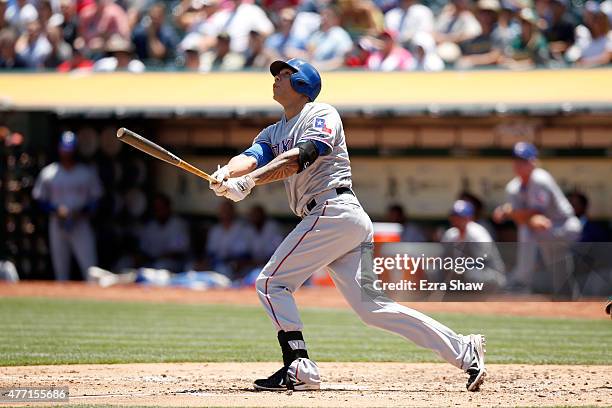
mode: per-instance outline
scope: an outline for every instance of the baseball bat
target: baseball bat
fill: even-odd
[[[160,146],[132,131],[123,127],[117,130],[117,138],[123,142],[128,144],[158,159],[178,167],[191,173],[212,183],[218,182],[209,175]]]

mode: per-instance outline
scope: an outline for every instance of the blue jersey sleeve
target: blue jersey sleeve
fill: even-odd
[[[257,161],[257,168],[259,168],[270,162],[274,157],[272,149],[268,143],[260,142],[256,142],[249,148],[243,152],[243,154],[250,157],[254,157]]]

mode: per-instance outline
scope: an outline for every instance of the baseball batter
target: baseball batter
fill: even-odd
[[[97,259],[95,236],[88,219],[102,193],[101,184],[96,174],[84,165],[75,162],[74,155],[77,141],[74,132],[64,132],[61,137],[59,148],[60,161],[50,164],[43,168],[37,179],[32,192],[33,198],[40,202],[42,208],[49,214],[49,243],[56,280],[68,280],[70,273],[70,257],[73,253],[84,277],[87,278],[87,271],[89,267],[96,265]]]
[[[572,206],[550,173],[538,166],[538,151],[532,143],[518,142],[513,149],[513,169],[516,175],[506,186],[508,202],[494,210],[493,219],[498,223],[508,219],[514,221],[518,227],[518,239],[517,264],[514,274],[514,285],[520,289],[533,290],[539,253],[546,269],[553,274],[553,288],[548,284],[547,290],[554,289],[555,291],[568,290],[568,283],[573,272],[573,261],[569,251],[570,245],[578,239],[582,229],[580,221],[575,215]]]
[[[342,122],[337,111],[330,105],[314,102],[321,89],[321,77],[313,66],[299,59],[273,62],[269,68],[274,77],[273,98],[285,109],[280,121],[266,128],[256,137],[252,146],[212,175],[218,182],[209,185],[218,194],[236,202],[244,199],[255,186],[280,180],[284,181],[291,209],[303,219],[277,249],[257,279],[256,289],[262,303],[277,331],[284,364],[282,368],[268,378],[255,380],[255,388],[261,390],[315,390],[320,388],[319,368],[310,360],[302,332],[303,327],[293,294],[316,270],[327,268],[336,286],[365,323],[396,333],[439,354],[445,360],[469,374],[467,390],[478,390],[486,374],[484,359],[484,338],[480,335],[460,335],[424,314],[387,300],[365,300],[361,293],[361,244],[373,242],[372,223],[352,190],[351,169]]]

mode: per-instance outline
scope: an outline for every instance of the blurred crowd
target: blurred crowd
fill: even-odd
[[[376,0],[0,0],[0,69],[68,70],[141,72],[158,69],[168,70],[209,71],[264,70],[272,60],[298,57],[308,60],[322,70],[353,68],[377,71],[399,71],[406,70],[437,71],[449,68],[500,67],[522,69],[533,67],[598,66],[610,63],[612,52],[612,1],[542,0]]]

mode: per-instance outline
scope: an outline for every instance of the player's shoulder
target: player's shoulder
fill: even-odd
[[[263,142],[264,143],[270,143],[270,139],[273,134],[274,134],[276,129],[280,124],[281,120],[267,126],[261,130],[257,136],[253,139],[253,143]]]
[[[42,178],[50,178],[54,177],[57,173],[60,167],[58,162],[54,162],[47,165],[42,169],[40,174]]]
[[[305,119],[308,120],[312,119],[316,117],[320,117],[324,116],[326,117],[335,116],[340,117],[335,107],[331,105],[326,103],[315,102],[311,102],[305,105],[306,110]]]
[[[324,118],[332,120],[335,122],[340,122],[341,120],[340,116],[336,108],[331,105],[325,103],[311,102],[306,105],[307,112],[303,117],[305,122],[310,122],[318,118]]]
[[[490,234],[486,228],[482,225],[474,221],[468,223],[467,227],[470,236],[474,237],[476,242],[494,242]]]
[[[451,227],[445,231],[441,239],[441,242],[455,242],[458,240],[459,236],[459,230],[455,227]]]
[[[520,191],[521,182],[518,176],[517,176],[510,180],[506,186],[506,192],[510,194],[518,193],[519,189]]]
[[[547,185],[551,183],[555,183],[554,179],[551,174],[547,171],[541,168],[535,168],[532,173],[530,177],[530,180],[539,184],[545,184]]]

